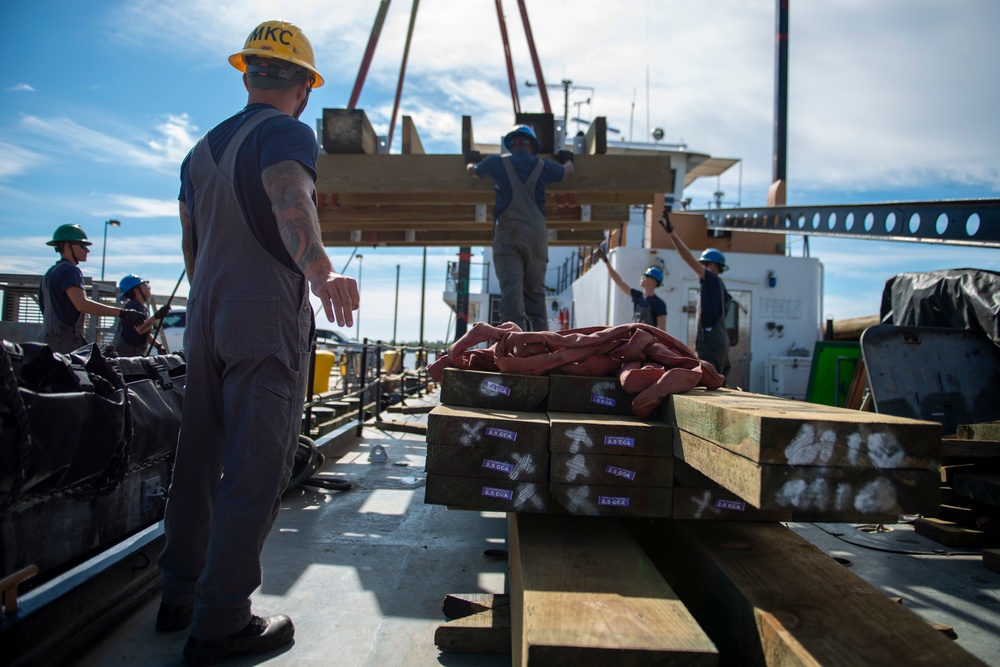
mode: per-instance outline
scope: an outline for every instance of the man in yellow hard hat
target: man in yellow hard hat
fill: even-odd
[[[69,353],[89,344],[84,335],[84,322],[86,313],[96,317],[117,317],[127,324],[133,326],[141,325],[145,319],[144,313],[126,308],[119,308],[89,299],[86,295],[82,273],[78,265],[87,260],[91,244],[84,230],[78,224],[63,224],[56,229],[51,240],[45,244],[52,246],[60,257],[59,261],[48,270],[42,279],[39,291],[39,304],[43,314],[41,342],[46,343],[54,352]]]
[[[214,664],[236,655],[269,651],[293,641],[294,626],[285,614],[264,618],[252,614],[250,596],[261,582],[260,552],[279,509],[279,496],[290,477],[302,416],[314,323],[309,291],[321,300],[327,319],[349,327],[360,301],[356,281],[335,272],[321,242],[314,186],[318,148],[313,128],[299,121],[313,88],[322,85],[310,42],[297,26],[279,20],[259,24],[229,61],[240,72],[249,95],[247,106],[215,127],[192,150],[182,163],[179,202],[184,260],[190,284],[186,330],[187,376],[179,439],[165,518],[166,544],[159,561],[164,585],[156,629],[163,631],[191,630],[182,655],[190,665]]]

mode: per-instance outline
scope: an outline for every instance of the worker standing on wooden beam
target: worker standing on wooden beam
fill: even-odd
[[[493,240],[493,263],[501,288],[499,309],[501,322],[514,322],[524,331],[548,331],[548,312],[545,306],[545,277],[548,261],[547,253],[548,237],[544,212],[547,184],[560,181],[574,172],[573,153],[562,149],[556,155],[558,162],[537,157],[540,146],[533,129],[527,125],[517,125],[503,139],[504,155],[491,155],[482,160],[479,152],[471,151],[465,155],[468,173],[479,177],[492,179],[495,193]]]
[[[730,371],[729,350],[730,345],[726,322],[728,310],[733,302],[720,276],[728,268],[724,254],[719,250],[712,248],[705,249],[697,260],[676,233],[669,217],[669,209],[665,208],[659,222],[665,229],[679,255],[692,269],[698,275],[701,285],[697,321],[696,351],[700,359],[711,363],[718,373],[727,377]]]
[[[186,273],[190,282],[185,339],[187,375],[179,439],[165,514],[165,546],[159,560],[164,585],[156,625],[159,631],[191,630],[182,655],[189,665],[214,664],[237,655],[270,651],[293,641],[294,627],[288,616],[253,616],[250,595],[261,583],[260,552],[280,507],[279,494],[290,478],[301,423],[315,323],[308,291],[320,299],[328,320],[350,327],[360,299],[355,280],[335,272],[320,240],[315,185],[318,146],[313,128],[299,121],[313,88],[323,85],[309,40],[296,25],[278,20],[261,23],[229,61],[240,72],[249,95],[247,106],[214,128],[198,142],[182,163],[179,206]]]

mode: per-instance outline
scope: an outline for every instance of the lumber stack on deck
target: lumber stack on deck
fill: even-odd
[[[673,396],[665,408],[664,418],[677,424],[680,435],[675,444],[675,456],[757,509],[772,511],[811,512],[830,521],[863,521],[872,516],[931,512],[939,505],[939,476],[940,424],[801,402],[722,389],[715,391],[698,390]]]

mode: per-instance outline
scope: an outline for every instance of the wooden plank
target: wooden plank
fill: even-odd
[[[1000,421],[991,421],[971,424],[961,424],[957,426],[956,437],[964,439],[1000,441]]]
[[[401,145],[403,154],[424,154],[424,149],[421,142],[415,125],[411,116],[407,115],[402,115],[402,128]]]
[[[571,514],[579,516],[630,517],[670,517],[672,508],[672,492],[670,488],[656,487],[609,485],[585,485],[552,483],[549,489],[554,499]],[[639,457],[626,457],[634,460]]]
[[[987,504],[993,507],[1000,507],[1000,475],[996,474],[976,473],[963,473],[955,476],[952,488],[956,494]]]
[[[571,453],[567,452],[552,452],[550,456],[550,481],[554,483],[611,485],[615,486],[668,488],[673,486],[674,459],[670,457],[651,457]]]
[[[337,109],[323,108],[323,132],[322,145],[327,154],[366,154],[373,155],[377,153],[378,139],[364,111],[360,109]]]
[[[938,471],[924,470],[797,466],[783,465],[762,465],[682,430],[674,448],[675,457],[681,459],[756,508],[766,510],[792,510],[835,514],[843,512],[846,516],[899,514],[908,513],[932,514],[938,506],[940,480]]]
[[[548,451],[527,452],[511,451],[505,448],[482,446],[449,446],[427,442],[425,470],[430,473],[462,477],[475,477],[485,479],[499,479],[525,482],[548,483],[549,457]]]
[[[922,517],[916,520],[914,524],[915,532],[946,546],[966,548],[972,548],[988,546],[996,546],[998,537],[989,535],[980,530],[966,528],[951,522],[936,518]]]
[[[427,429],[427,443],[467,447],[486,446],[508,451],[529,453],[548,450],[550,424],[544,413],[493,409],[466,408],[438,405],[428,414]]]
[[[987,440],[967,439],[944,437],[941,443],[941,460],[963,458],[1000,458],[1000,441]]]
[[[446,405],[517,411],[534,411],[543,407],[549,392],[549,378],[545,376],[535,376],[466,370],[448,368],[443,371],[440,399],[441,403]]]
[[[557,375],[551,375],[550,380],[550,390],[547,407],[550,412],[575,412],[595,414],[632,415],[631,403],[634,396],[625,392],[617,378],[609,377],[592,377]]]
[[[627,456],[672,456],[672,449],[677,429],[663,422],[618,415],[588,415],[577,413],[549,412],[550,432],[550,452],[566,452],[574,454],[605,454]]]
[[[699,488],[675,486],[672,492],[673,499],[671,516],[675,519],[725,521],[784,521],[836,523],[896,523],[899,515],[895,513],[876,514],[856,512],[850,510],[831,512],[817,512],[797,511],[793,509],[772,509],[762,510],[749,505],[736,494],[722,488],[710,487]]]
[[[671,664],[696,665],[717,665],[715,648],[649,560],[619,522],[607,519],[508,514],[513,665],[545,667],[571,665],[578,667],[618,665],[627,666]]]
[[[353,228],[360,224],[413,223],[419,222],[440,225],[444,228],[474,223],[476,219],[476,206],[471,204],[444,204],[383,204],[324,206],[319,207],[320,224],[322,229]],[[595,226],[599,223],[620,224],[628,221],[629,209],[627,205],[599,205],[590,207],[589,220],[583,222],[584,212],[580,206],[562,206],[554,201],[548,201],[545,207],[546,223],[574,223],[585,226]],[[492,204],[490,204],[487,219],[483,224],[492,225]]]
[[[588,128],[585,138],[586,154],[588,155],[607,154],[607,124],[606,117],[600,116],[595,118]]]
[[[375,155],[339,154],[327,153],[318,156],[316,189],[317,193],[360,193],[377,194],[388,193],[461,194],[478,193],[482,196],[471,203],[492,203],[494,199],[491,180],[471,177],[465,169],[464,156],[443,154],[413,155],[380,154]],[[630,192],[649,193],[671,191],[669,156],[645,155],[601,155],[576,157],[574,174],[563,181],[548,185],[547,193],[576,193],[580,203],[590,203],[584,199],[584,193],[613,193]]]
[[[491,206],[495,203],[492,190],[484,179],[474,179],[486,183],[486,187],[460,192],[348,192],[318,191],[319,207],[342,205],[401,205],[414,204],[425,205],[448,204],[482,204]],[[573,193],[572,197],[566,193],[551,193],[551,198],[559,205],[569,206],[588,205],[631,205],[652,204],[655,195],[648,192],[630,189],[611,192],[593,192]]]
[[[345,247],[362,245],[403,247],[424,246],[490,246],[492,242],[492,229],[485,225],[482,230],[465,230],[443,231],[439,230],[421,231],[352,231],[322,232],[322,239],[325,247]],[[605,232],[601,228],[582,230],[550,230],[548,246],[566,246],[595,245],[603,241]]]
[[[437,627],[434,637],[435,645],[444,653],[466,653],[509,654],[511,649],[511,636],[509,596],[502,594],[471,594],[460,596],[460,600],[454,600],[456,596],[450,595],[446,598],[444,608],[446,616],[454,619]],[[449,605],[449,597],[452,609],[463,604],[471,608],[475,607],[476,611],[458,616],[452,616],[448,613]]]
[[[984,664],[936,631],[916,614],[886,598],[884,594],[780,523],[650,520],[630,524],[639,541],[718,648],[720,664],[760,667],[810,666],[881,667],[888,665],[925,666]]]
[[[424,503],[435,504],[467,510],[554,514],[565,514],[565,510],[551,498],[547,484],[532,483],[498,479],[486,479],[474,477],[460,477],[428,473],[426,479]]]
[[[664,405],[664,419],[693,434],[712,441],[734,453],[762,464],[788,464],[797,466],[938,469],[941,437],[941,424],[852,410],[724,389],[714,391],[698,390],[672,396]]]

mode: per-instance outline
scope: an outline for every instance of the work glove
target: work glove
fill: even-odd
[[[157,354],[161,354],[160,355],[164,354],[164,349],[162,345],[157,341],[154,340],[152,343],[152,347],[156,350]]]
[[[598,258],[602,261],[607,264],[608,260],[605,249],[600,246],[596,252]]]
[[[122,308],[124,309],[120,309],[118,317],[122,319],[126,323],[134,327],[138,327],[144,324],[146,317],[143,312],[137,310]]]
[[[158,320],[162,320],[165,316],[171,312],[171,307],[168,305],[164,305],[157,310],[153,315],[154,319]]]
[[[667,232],[668,233],[674,233],[674,227],[670,220],[669,214],[670,208],[665,207],[662,214],[662,225]]]
[[[473,150],[465,152],[464,156],[466,164],[476,164],[482,160],[482,156],[480,152]]]
[[[556,160],[561,164],[565,164],[567,162],[574,162],[574,155],[571,151],[565,150],[559,150],[555,155]]]

